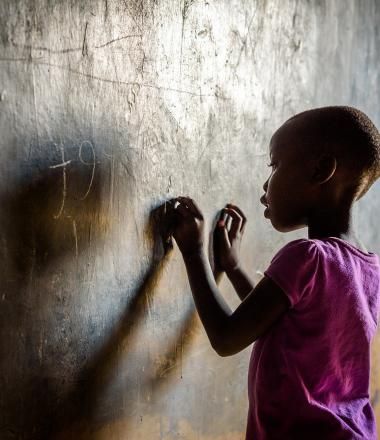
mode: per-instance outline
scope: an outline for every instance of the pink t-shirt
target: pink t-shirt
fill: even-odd
[[[342,239],[331,237],[324,239],[297,239],[284,246],[274,257],[264,274],[280,286],[291,302],[290,308],[269,331],[254,343],[250,363],[248,377],[249,409],[246,436],[246,440],[321,440],[376,439],[376,424],[369,398],[370,343],[376,331],[380,304],[380,264],[378,255],[362,251]]]

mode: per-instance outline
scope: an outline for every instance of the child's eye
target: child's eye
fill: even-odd
[[[275,166],[275,164],[271,162],[272,163],[267,164],[268,168],[269,167]]]

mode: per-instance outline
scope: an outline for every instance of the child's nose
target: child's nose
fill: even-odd
[[[264,191],[266,191],[268,186],[268,180],[266,180],[263,186]]]

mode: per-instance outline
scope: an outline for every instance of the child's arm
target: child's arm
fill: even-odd
[[[222,356],[232,355],[244,349],[269,329],[289,307],[289,300],[279,287],[268,277],[264,277],[233,313],[223,299],[217,287],[209,261],[204,250],[203,235],[203,216],[199,209],[190,198],[179,197],[180,204],[174,214],[175,222],[173,235],[182,253],[184,260],[195,304],[201,320],[211,343],[216,352]]]
[[[250,278],[246,272],[239,266],[229,271],[226,271],[226,274],[233,286],[239,297],[242,301],[248,296],[250,292],[254,289],[255,285]]]
[[[220,217],[213,233],[213,250],[214,272],[216,283],[218,284],[224,272],[225,272],[242,302],[248,294],[253,290],[254,284],[240,264],[238,255],[241,241],[244,231],[246,222],[246,218],[243,212],[236,206],[228,203],[225,208],[221,210]],[[227,224],[228,217],[232,218],[231,227],[227,230]]]
[[[273,325],[289,307],[289,300],[279,287],[269,278],[264,276],[249,295],[242,302],[233,313],[224,301],[217,287],[205,252],[202,250],[193,254],[183,255],[191,289],[196,307],[211,344],[217,353],[222,356],[229,356],[239,352],[251,344],[273,326]]]

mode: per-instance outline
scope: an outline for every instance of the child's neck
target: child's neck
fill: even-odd
[[[314,215],[312,219],[309,219],[308,226],[308,237],[311,239],[315,238],[317,239],[321,239],[329,237],[336,237],[346,241],[365,252],[367,252],[362,242],[357,237],[353,227],[352,220],[351,209],[338,212],[323,212],[319,211],[318,215]]]

